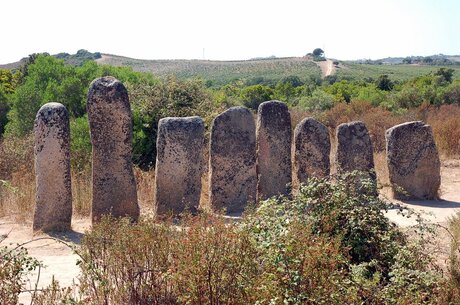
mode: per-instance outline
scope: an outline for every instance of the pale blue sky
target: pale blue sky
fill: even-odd
[[[323,48],[328,57],[342,59],[380,58],[390,56],[429,55],[440,53],[454,55],[460,54],[460,0],[319,0],[315,1],[303,0],[262,1],[257,0],[177,0],[149,1],[133,0],[129,1],[85,0],[74,1],[62,0],[6,0],[1,3],[0,14],[3,26],[0,54],[0,63],[12,62],[35,52],[48,52],[52,54],[62,52],[75,53],[79,48],[143,59],[199,59],[204,58],[218,60],[245,59],[268,56],[302,56],[318,47]]]

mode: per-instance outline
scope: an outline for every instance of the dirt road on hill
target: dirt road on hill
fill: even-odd
[[[326,61],[314,62],[320,67],[322,74],[322,78],[326,77],[330,75],[334,75],[336,70],[333,64],[333,61],[329,59],[324,60]]]

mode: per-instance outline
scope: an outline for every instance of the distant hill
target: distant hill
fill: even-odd
[[[59,59],[64,59],[65,63],[73,65],[78,66],[82,64],[88,60],[96,60],[101,58],[101,53],[97,52],[93,53],[83,49],[79,49],[76,54],[63,53],[59,53],[51,56],[53,56]],[[20,68],[26,61],[28,57],[24,57],[20,61],[8,64],[0,65],[0,69],[5,69],[14,70]],[[43,54],[48,54],[47,52]]]
[[[153,73],[156,77],[164,77],[173,75],[181,79],[194,78],[201,78],[212,86],[221,86],[236,80],[244,80],[248,84],[262,83],[267,84],[274,83],[283,78],[290,76],[297,76],[304,81],[310,78],[319,79],[322,74],[318,63],[314,62],[310,56],[279,58],[273,57],[234,61],[190,60],[143,60],[108,54],[94,53],[84,50],[79,50],[76,54],[60,53],[52,56],[64,59],[67,64],[80,65],[87,60],[93,60],[100,64],[107,64],[115,66],[128,66],[137,71]],[[328,77],[343,79],[354,79],[358,80],[375,79],[380,75],[387,74],[394,80],[403,80],[417,76],[431,73],[444,66],[454,69],[456,78],[460,77],[460,55],[452,56],[439,54],[425,57],[419,56],[387,58],[376,60],[368,60],[346,61],[333,60],[332,73]],[[0,68],[13,69],[18,69],[25,59],[18,62],[0,66]]]
[[[436,65],[460,65],[460,55],[453,55],[435,54],[437,55],[423,56],[418,56],[396,57],[389,57],[375,60],[365,59],[349,61],[354,63],[377,64],[413,64]]]
[[[102,54],[102,57],[95,61],[100,64],[108,64],[116,66],[131,66],[135,71],[151,72],[155,75],[161,77],[170,75],[174,75],[179,78],[200,78],[212,82],[213,85],[220,85],[228,83],[236,79],[241,79],[252,80],[255,82],[269,82],[276,81],[284,77],[295,75],[302,79],[306,79],[310,77],[321,77],[321,72],[318,66],[308,58],[302,57],[253,59],[240,61],[222,61],[200,60],[142,60],[107,54]]]

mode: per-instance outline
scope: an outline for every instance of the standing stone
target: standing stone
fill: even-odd
[[[291,120],[288,108],[284,103],[277,101],[269,101],[260,104],[258,108],[257,127],[257,173],[258,177],[257,188],[257,201],[264,200],[273,196],[287,194],[292,181],[291,156]]]
[[[394,126],[386,131],[386,139],[387,161],[390,181],[392,185],[393,193],[396,198],[404,198],[433,199],[438,198],[438,191],[441,183],[440,168],[440,162],[431,127],[420,121],[409,122]]]
[[[201,189],[201,178],[203,165],[204,124],[202,118],[196,117],[174,118],[164,118],[159,121],[157,143],[157,153],[155,175],[155,204],[159,215],[171,212],[178,214],[187,210],[192,212],[196,211],[199,205]]]
[[[306,183],[308,179],[313,177],[320,178],[327,178],[330,173],[330,152],[331,148],[329,132],[326,126],[312,118],[304,118],[296,127],[294,133],[294,143],[295,147],[294,158],[294,172],[298,183]]]
[[[340,124],[337,128],[336,136],[337,140],[337,150],[336,154],[337,170],[338,174],[349,172],[355,171],[355,170],[367,173],[372,180],[376,181],[373,156],[373,150],[371,140],[367,129],[364,123],[359,121]]]
[[[36,202],[33,223],[33,231],[45,231],[43,232],[69,230],[71,227],[72,204],[70,165],[70,139],[69,116],[67,110],[62,104],[56,103],[48,103],[41,107],[36,116],[34,127],[34,146],[35,162],[36,184]]]
[[[127,91],[123,84],[113,77],[103,77],[92,81],[88,95],[87,109],[93,149],[92,154],[92,222],[97,221],[103,214],[111,214],[116,217],[128,216],[135,220],[139,217],[139,208],[137,200],[136,184],[132,167],[132,116]]]
[[[244,210],[248,202],[254,202],[256,198],[257,179],[256,176],[256,147],[255,124],[252,113],[246,107],[232,107],[215,118],[212,125],[210,148],[210,201],[211,207],[215,210],[226,209],[227,213],[239,213]]]

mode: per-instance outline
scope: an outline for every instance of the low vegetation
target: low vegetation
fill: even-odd
[[[460,296],[458,253],[458,239],[459,215],[451,221],[453,236],[451,263],[446,275],[437,267],[430,246],[432,228],[421,222],[410,231],[403,231],[389,221],[384,214],[389,204],[365,192],[345,176],[334,182],[313,179],[301,187],[299,194],[292,199],[281,197],[272,198],[261,203],[257,208],[247,211],[240,222],[229,222],[219,215],[202,214],[197,216],[184,215],[179,219],[164,221],[144,218],[134,225],[127,219],[105,218],[86,234],[81,245],[75,249],[81,258],[79,265],[81,269],[80,283],[76,287],[62,288],[55,282],[35,298],[35,304],[256,304],[435,304],[457,304]],[[8,290],[3,291],[15,294],[18,290]],[[22,265],[27,266],[28,262],[23,260]],[[370,182],[365,185],[373,188]]]

